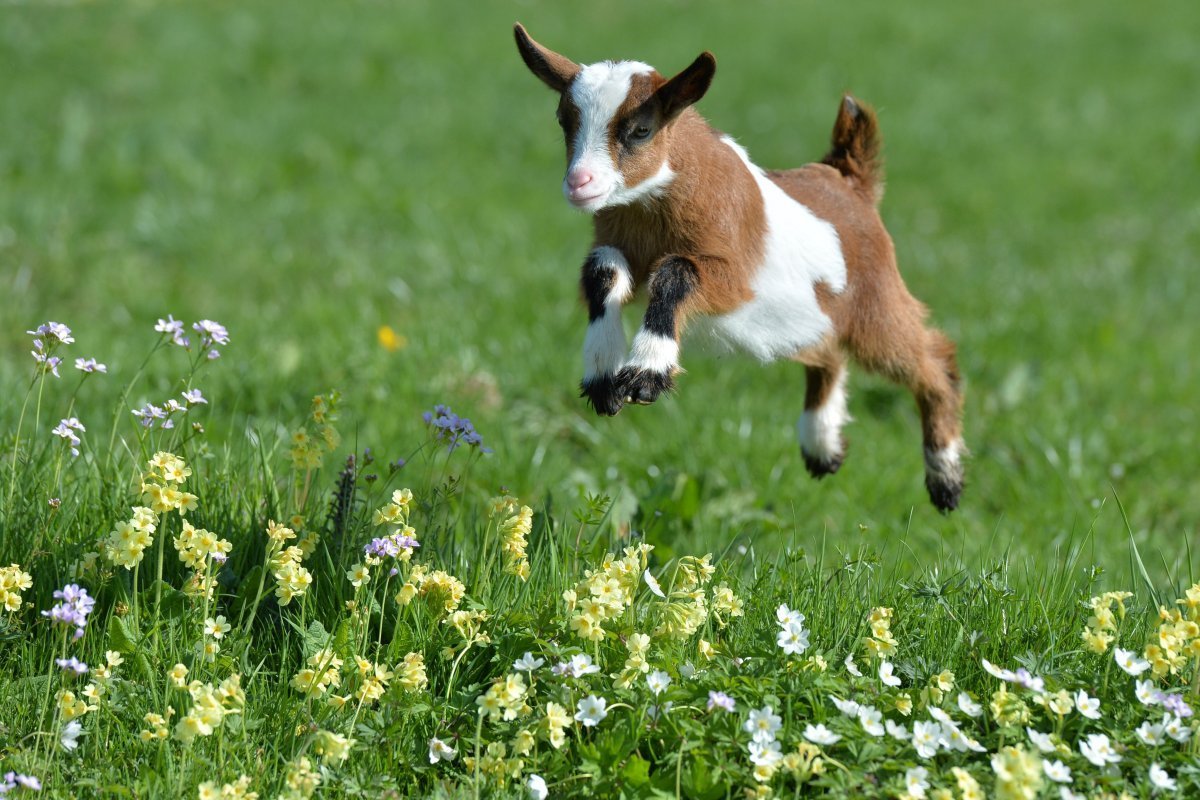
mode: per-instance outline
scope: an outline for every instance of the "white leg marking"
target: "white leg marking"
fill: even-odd
[[[941,483],[961,483],[963,476],[962,456],[965,451],[965,446],[961,438],[954,440],[944,448],[936,450],[929,448],[925,449],[925,458],[927,474],[938,479]]]
[[[643,370],[667,374],[671,374],[678,370],[679,344],[673,339],[642,329],[635,335],[627,366]]]
[[[614,247],[602,246],[593,251],[593,256],[600,264],[613,270],[615,281],[606,298],[604,313],[588,324],[584,345],[584,383],[597,377],[614,375],[622,366],[626,351],[626,337],[621,321],[621,305],[631,297],[633,285],[627,261],[621,252]]]
[[[831,391],[824,404],[812,411],[805,409],[798,423],[798,431],[801,447],[804,453],[819,460],[827,462],[835,461],[843,455],[841,432],[843,425],[851,420],[847,408],[847,395],[845,389],[847,370],[842,368]]]

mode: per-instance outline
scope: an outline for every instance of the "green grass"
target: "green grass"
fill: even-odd
[[[1195,4],[1013,3],[989,8],[958,4],[605,4],[319,3],[254,3],[9,5],[0,28],[0,131],[0,500],[14,477],[17,500],[0,508],[0,564],[18,562],[35,574],[31,602],[44,609],[74,560],[130,512],[130,478],[149,454],[128,409],[178,393],[187,368],[179,351],[160,352],[140,374],[158,316],[221,321],[234,340],[195,380],[212,403],[186,453],[197,466],[202,521],[235,544],[226,586],[232,611],[261,556],[264,520],[296,513],[282,453],[315,393],[342,391],[341,447],[316,477],[304,513],[322,527],[343,456],[370,446],[379,478],[356,507],[346,546],[323,561],[307,615],[335,628],[348,587],[340,580],[384,481],[420,490],[430,550],[454,574],[477,567],[482,500],[505,486],[539,511],[532,582],[524,592],[469,586],[473,602],[512,609],[511,630],[549,635],[548,599],[576,579],[572,515],[590,491],[614,498],[605,520],[586,527],[591,556],[631,530],[656,546],[657,561],[714,551],[739,591],[753,591],[750,619],[730,633],[736,646],[769,649],[773,604],[784,600],[805,610],[823,651],[845,653],[872,605],[894,605],[907,629],[905,663],[947,666],[980,692],[979,656],[1026,657],[1072,680],[1082,618],[1073,604],[1100,589],[1136,587],[1143,607],[1196,581],[1196,366],[1193,298],[1198,296],[1200,117]],[[550,93],[519,63],[509,28],[519,18],[539,40],[583,62],[629,56],[675,71],[705,48],[718,56],[718,76],[699,109],[767,166],[792,166],[822,154],[841,92],[849,89],[879,109],[889,173],[883,209],[907,283],[957,343],[967,388],[968,485],[960,511],[942,518],[924,497],[918,418],[904,391],[858,372],[851,377],[850,457],[840,473],[817,484],[806,476],[793,432],[804,390],[799,367],[715,356],[685,344],[678,395],[609,420],[594,417],[576,395],[585,315],[576,298],[578,269],[590,242],[589,221],[568,209],[559,192],[563,156]],[[70,410],[87,425],[83,459],[58,471],[50,428],[69,411],[75,372],[47,385],[36,426],[32,402],[15,439],[32,365],[26,331],[50,318],[70,324],[77,339],[68,356],[95,356],[111,370],[84,383]],[[55,645],[27,607],[0,659],[0,759],[28,757],[42,675]],[[253,774],[265,758],[273,794],[295,749],[296,697],[285,689],[247,692],[259,730],[237,738],[236,769]],[[426,448],[393,477],[385,464],[412,456],[426,436],[419,414],[441,402],[473,420],[490,448],[453,492],[437,488],[465,462],[428,466]],[[133,741],[146,698],[133,686],[127,707],[85,739],[91,782],[130,786],[146,755]],[[429,721],[376,719],[379,755],[352,761],[337,791],[377,794],[371,774],[402,781],[392,762],[422,765]],[[274,614],[230,648],[246,680],[287,682],[305,654],[285,615]],[[217,756],[204,748],[195,759],[156,761],[137,795],[192,791]],[[128,678],[156,682],[193,639],[194,607]],[[533,640],[502,642],[463,677],[453,707],[472,706],[471,681],[486,682]],[[102,630],[129,580],[104,581]],[[381,324],[405,337],[405,347],[390,353],[375,338]],[[63,780],[78,768],[39,757],[30,763]],[[105,637],[84,640],[89,664],[101,656]]]

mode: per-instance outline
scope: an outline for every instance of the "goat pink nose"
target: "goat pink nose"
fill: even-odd
[[[567,177],[567,183],[570,190],[576,191],[592,181],[594,178],[594,174],[587,170],[572,170]]]

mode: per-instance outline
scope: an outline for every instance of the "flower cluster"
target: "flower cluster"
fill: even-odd
[[[291,763],[288,769],[285,782],[285,790],[280,796],[281,800],[305,800],[312,797],[322,782],[321,774],[314,769],[308,758],[302,756]]]
[[[382,663],[377,663],[358,655],[353,656],[354,668],[348,678],[342,672],[345,661],[332,650],[327,648],[316,652],[305,662],[309,665],[296,673],[291,680],[292,687],[312,700],[326,697],[326,704],[335,709],[343,708],[354,700],[360,705],[372,705],[386,695],[390,683],[394,681],[403,691],[412,693],[423,690],[428,684],[423,655],[415,652],[408,653],[394,671]],[[342,688],[345,680],[347,694],[336,694],[333,690]]]
[[[32,578],[30,574],[22,570],[19,564],[12,564],[7,567],[0,567],[0,608],[10,613],[14,613],[20,609],[23,603],[21,592],[32,587]]]
[[[530,565],[526,554],[527,538],[532,529],[532,509],[528,506],[519,506],[516,498],[506,495],[501,495],[491,500],[490,517],[496,524],[501,537],[501,548],[504,555],[504,572],[517,576],[523,581],[527,581],[530,573]]]
[[[211,361],[219,357],[221,353],[215,348],[229,344],[229,335],[227,329],[219,323],[209,320],[201,320],[192,324],[192,330],[199,335],[199,351],[207,351],[204,356]],[[173,344],[185,349],[191,349],[191,339],[186,333],[185,323],[179,320],[175,320],[171,314],[165,319],[158,319],[154,330],[170,336]]]
[[[51,321],[38,326],[35,330],[26,331],[26,333],[35,337],[33,341],[34,349],[30,352],[42,373],[48,372],[59,378],[58,368],[62,361],[60,357],[53,355],[60,345],[72,344],[75,340],[69,327],[60,323]]]
[[[1104,653],[1115,638],[1119,620],[1124,620],[1126,613],[1124,601],[1133,595],[1129,592],[1108,592],[1090,599],[1089,606],[1092,612],[1082,633],[1083,642],[1094,653]],[[1114,603],[1117,608],[1115,614],[1113,610]]]
[[[436,440],[446,443],[447,452],[452,452],[463,444],[478,449],[484,453],[491,453],[490,449],[482,446],[482,438],[469,419],[457,416],[448,406],[437,404],[432,412],[424,412],[422,417],[427,427],[434,432]]]
[[[295,598],[303,595],[311,585],[313,579],[311,573],[302,565],[302,561],[311,553],[311,549],[306,552],[303,546],[305,541],[311,541],[309,536],[298,545],[288,545],[287,542],[296,538],[295,532],[290,528],[272,520],[268,522],[266,552],[266,565],[276,582],[275,596],[281,606],[286,606]],[[315,548],[317,542],[313,538],[310,545]]]
[[[394,599],[400,606],[406,606],[416,597],[422,598],[433,615],[438,618],[451,614],[457,610],[466,593],[465,585],[452,575],[442,570],[428,571],[424,565],[415,565]]]
[[[190,744],[198,737],[210,736],[221,726],[228,715],[241,713],[245,704],[245,694],[240,684],[240,675],[234,673],[216,686],[198,681],[193,681],[187,685],[186,690],[191,699],[191,708],[186,712],[175,726],[174,737],[185,744]]]
[[[77,417],[71,417],[69,418],[63,418],[57,426],[52,429],[51,433],[62,438],[68,442],[71,452],[74,457],[78,457],[80,453],[79,449],[81,441],[76,432],[86,432],[86,429]]]
[[[585,579],[574,588],[562,593],[570,613],[569,626],[576,635],[587,641],[601,641],[606,635],[603,622],[620,616],[633,602],[648,562],[648,555],[653,546],[642,544],[625,549],[623,557],[618,559],[614,554],[607,554],[598,569],[585,571]]]
[[[1190,661],[1196,669],[1200,669],[1200,582],[1187,589],[1185,597],[1175,601],[1182,609],[1159,608],[1160,623],[1155,641],[1145,647],[1144,655],[1154,676],[1160,678],[1181,673]]]
[[[292,433],[290,455],[295,469],[303,471],[319,468],[323,462],[325,455],[334,450],[340,442],[340,437],[333,423],[338,419],[337,412],[341,396],[335,391],[325,395],[318,395],[313,397],[308,418],[302,426]]]
[[[785,604],[778,606],[776,613],[776,619],[781,629],[777,636],[777,645],[787,655],[796,655],[801,654],[810,647],[809,632],[804,626],[805,616],[801,613],[791,609]]]
[[[201,783],[198,788],[198,800],[257,800],[259,796],[257,792],[250,791],[251,780],[248,776],[242,775],[234,783],[226,783],[219,786],[216,782],[209,781]]]
[[[363,548],[369,563],[381,563],[383,559],[390,558],[406,562],[410,560],[414,549],[420,546],[415,530],[408,524],[410,508],[413,496],[411,491],[406,488],[393,491],[390,502],[381,507],[374,513],[373,520],[375,527],[387,526],[387,534],[382,537],[376,537]]]
[[[63,589],[54,591],[53,596],[61,601],[49,609],[41,612],[43,616],[50,618],[53,623],[75,627],[73,638],[77,640],[83,637],[88,618],[95,605],[95,601],[86,590],[75,584],[68,584]]]
[[[868,617],[868,621],[871,631],[870,636],[864,638],[864,649],[868,658],[885,658],[892,655],[896,652],[897,642],[891,631],[891,623],[893,616],[893,609],[886,607],[877,607],[872,609]]]
[[[143,428],[150,428],[157,422],[160,429],[168,430],[175,427],[175,415],[185,415],[195,406],[209,403],[200,389],[191,389],[181,393],[182,403],[174,398],[170,398],[160,405],[148,403],[131,411]]]

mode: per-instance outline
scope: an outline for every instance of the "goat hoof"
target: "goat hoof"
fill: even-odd
[[[624,402],[642,405],[652,404],[661,395],[669,392],[675,387],[671,374],[639,369],[634,367],[624,367],[617,377],[616,382],[619,389],[618,394],[624,398]]]
[[[581,392],[580,396],[586,399],[599,416],[614,416],[620,412],[623,406],[620,393],[614,376],[606,374],[583,380],[580,386]]]
[[[819,480],[829,475],[835,474],[843,464],[844,455],[840,454],[832,457],[821,457],[812,455],[802,450],[802,454],[807,471],[815,479]]]
[[[958,507],[963,486],[961,482],[933,480],[927,477],[926,484],[932,504],[943,514],[947,514]]]

